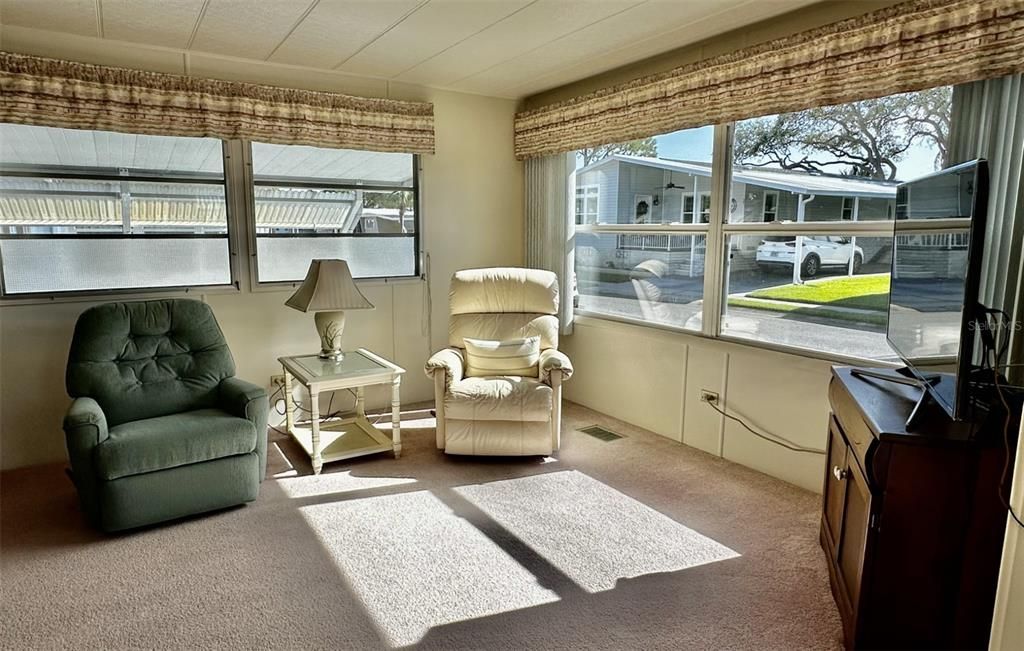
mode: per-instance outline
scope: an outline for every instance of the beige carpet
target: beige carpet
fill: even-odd
[[[549,459],[450,458],[435,449],[429,412],[407,412],[402,459],[379,456],[328,465],[317,478],[292,442],[275,435],[271,449],[270,474],[257,503],[115,538],[93,533],[82,524],[71,485],[58,465],[6,472],[0,480],[0,647],[5,649],[222,648],[271,648],[654,649],[839,649],[841,627],[829,593],[824,559],[817,543],[819,496],[573,405],[566,405],[562,452]],[[598,422],[627,436],[607,443],[573,430]]]

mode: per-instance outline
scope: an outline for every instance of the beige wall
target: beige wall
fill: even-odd
[[[457,268],[523,263],[523,173],[511,150],[514,102],[284,66],[268,65],[216,57],[189,55],[174,50],[105,43],[96,39],[7,27],[0,32],[0,47],[7,50],[92,62],[214,77],[394,98],[431,100],[435,104],[437,153],[422,157],[422,177],[424,245],[430,261],[429,287],[434,307],[427,318],[427,282],[410,281],[362,283],[362,288],[377,310],[350,313],[345,338],[346,347],[365,346],[388,356],[407,369],[402,395],[404,402],[431,400],[433,388],[420,370],[431,351],[446,344],[448,279]],[[93,302],[76,302],[0,307],[0,467],[5,469],[65,459],[61,420],[69,400],[62,382],[70,338],[77,315]],[[312,351],[318,346],[311,317],[282,306],[290,291],[215,293],[199,297],[212,305],[237,362],[239,376],[268,386],[270,375],[280,373],[277,356]],[[368,392],[368,402],[382,404],[388,398],[382,393]]]
[[[563,346],[577,370],[564,389],[566,398],[677,441],[755,469],[816,492],[820,493],[825,461],[821,455],[794,452],[759,439],[734,421],[728,420],[700,401],[700,390],[707,389],[719,393],[722,406],[762,430],[782,436],[804,447],[824,449],[827,440],[828,404],[829,362],[675,332],[600,319],[581,317]]]

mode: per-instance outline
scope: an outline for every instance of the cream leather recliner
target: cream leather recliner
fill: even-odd
[[[560,441],[561,385],[574,372],[569,359],[557,350],[559,329],[558,316],[559,294],[557,276],[549,271],[515,268],[490,268],[459,271],[452,278],[450,290],[449,347],[433,355],[426,364],[425,372],[434,379],[437,422],[437,447],[451,454],[492,455],[547,455],[558,449]],[[503,341],[539,336],[541,350],[536,377],[505,376],[466,377],[465,338]]]

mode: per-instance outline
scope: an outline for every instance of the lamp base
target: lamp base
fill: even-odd
[[[344,311],[323,311],[314,313],[314,320],[321,343],[320,358],[336,361],[341,361],[344,357],[341,346],[343,332],[345,324],[345,316]]]

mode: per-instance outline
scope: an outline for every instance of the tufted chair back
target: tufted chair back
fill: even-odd
[[[111,427],[126,422],[215,406],[220,381],[235,374],[235,365],[221,330],[209,306],[196,300],[171,299],[141,302],[104,304],[86,310],[78,319],[73,336],[66,375],[66,387],[71,397],[90,397],[99,403]]]
[[[458,271],[453,275],[450,288],[449,346],[464,348],[465,337],[493,340],[506,340],[514,338],[537,336],[541,337],[541,349],[558,348],[558,311],[559,297],[557,276],[551,271],[517,268],[487,268]]]

